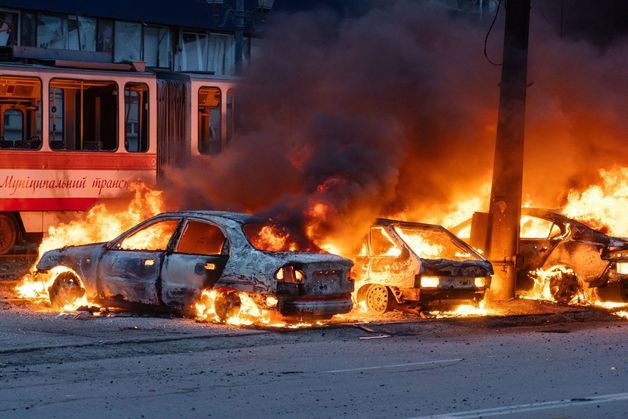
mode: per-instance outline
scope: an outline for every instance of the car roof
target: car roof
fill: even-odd
[[[397,225],[401,226],[416,227],[424,229],[430,229],[447,230],[442,226],[440,225],[423,223],[407,221],[398,220],[383,218],[378,218],[374,225],[379,226],[391,226]]]
[[[215,218],[221,218],[237,222],[238,223],[243,224],[255,222],[264,222],[263,218],[250,214],[236,212],[226,211],[196,210],[189,210],[185,211],[178,211],[163,213],[160,214],[156,217],[169,216],[180,216],[202,218],[209,220],[215,220]]]

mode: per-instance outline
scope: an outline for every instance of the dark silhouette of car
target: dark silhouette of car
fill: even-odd
[[[215,311],[225,313],[238,305],[237,292],[247,293],[263,308],[276,311],[285,316],[323,318],[350,311],[352,307],[351,295],[354,285],[349,276],[352,264],[350,260],[332,254],[324,253],[290,251],[283,244],[271,251],[261,249],[259,233],[266,228],[275,227],[266,220],[247,214],[212,211],[190,211],[160,214],[137,225],[110,242],[67,247],[46,252],[37,265],[38,272],[47,272],[63,266],[64,272],[55,278],[49,289],[49,296],[53,304],[63,306],[69,299],[86,294],[90,300],[116,306],[134,304],[164,308],[185,312],[190,309],[204,289],[214,289],[230,298],[217,298],[229,306]]]
[[[436,225],[385,219],[379,219],[371,228],[355,258],[356,286],[358,301],[366,305],[370,312],[381,314],[400,304],[415,304],[422,306],[439,303],[448,305],[481,301],[490,285],[491,276],[493,272],[492,265],[477,252],[442,226]]]
[[[530,291],[534,285],[535,271],[540,269],[550,273],[550,292],[557,302],[567,304],[586,291],[602,292],[617,285],[622,297],[628,300],[628,239],[613,237],[596,230],[583,223],[565,216],[554,210],[535,208],[522,208],[522,224],[517,262],[517,290],[522,291]],[[477,249],[486,249],[486,237],[488,213],[476,213],[472,220],[467,220],[452,230],[462,238],[470,237],[469,243]]]

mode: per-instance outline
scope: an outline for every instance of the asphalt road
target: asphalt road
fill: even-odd
[[[625,418],[628,414],[628,322],[582,314],[488,319],[424,320],[403,323],[336,326],[322,329],[285,332],[233,328],[196,323],[191,320],[147,317],[84,318],[32,312],[25,308],[5,307],[0,313],[0,417],[84,418],[89,417],[135,418],[148,417],[335,417],[342,416],[411,418],[435,415],[462,417]]]

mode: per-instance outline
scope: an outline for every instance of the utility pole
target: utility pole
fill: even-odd
[[[236,0],[235,15],[234,23],[235,33],[235,60],[236,74],[240,74],[242,67],[243,58],[244,40],[244,35],[246,15],[245,6],[245,0]]]
[[[506,0],[506,13],[502,73],[501,77],[499,110],[493,172],[488,231],[488,247],[489,257],[495,268],[495,277],[489,293],[489,298],[494,301],[505,301],[515,297],[516,275],[516,262],[519,244],[523,167],[524,136],[529,24],[530,0]]]

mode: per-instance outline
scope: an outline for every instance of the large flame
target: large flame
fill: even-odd
[[[133,196],[127,207],[122,210],[111,209],[109,204],[103,203],[97,205],[87,212],[81,219],[51,227],[42,242],[38,250],[39,257],[50,250],[67,246],[109,241],[146,218],[153,216],[161,212],[163,207],[162,193],[149,187],[143,183],[136,183],[131,185]],[[57,267],[45,274],[35,272],[35,264],[28,274],[24,276],[16,287],[17,296],[39,303],[47,303],[49,299],[48,291],[58,275],[70,269],[66,267]],[[89,305],[96,305],[83,297],[81,300],[62,308],[62,311],[70,311],[79,307]]]
[[[272,296],[266,296],[264,303],[268,308],[263,308],[247,293],[230,290],[229,291],[213,289],[207,289],[202,291],[200,298],[194,305],[197,321],[224,323],[235,326],[254,326],[280,328],[304,328],[324,325],[325,323],[320,321],[312,322],[296,321],[298,322],[288,322],[282,319],[278,312],[270,309],[277,306],[278,301],[276,297]],[[227,295],[231,295],[237,302],[230,311],[223,309],[226,313],[219,314],[220,299]]]
[[[628,217],[626,212],[628,207],[628,166],[611,170],[600,170],[602,183],[598,185],[592,185],[583,191],[571,191],[568,196],[568,202],[563,209],[564,214],[575,219],[585,222],[597,228],[606,228],[610,234],[622,237],[628,237]]]

